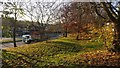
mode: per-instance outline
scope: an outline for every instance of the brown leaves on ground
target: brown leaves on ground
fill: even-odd
[[[111,52],[105,51],[99,51],[101,50],[94,52],[88,52],[84,54],[79,55],[82,57],[83,57],[84,62],[89,65],[92,66],[120,66],[120,53]]]

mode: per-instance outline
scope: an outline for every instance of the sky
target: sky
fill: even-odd
[[[58,1],[67,2],[71,1],[74,2],[101,2],[99,1],[104,2],[107,0],[60,0]],[[9,2],[7,1],[12,2],[17,2],[15,1],[20,2],[26,2],[31,1],[29,0],[0,0],[0,2]],[[57,0],[31,0],[33,2],[55,2]],[[119,0],[109,0],[110,2],[117,1]]]
[[[55,2],[56,0],[3,0],[5,1],[1,0],[0,1],[1,2],[26,2],[26,3],[30,1],[32,2],[30,3],[39,2]],[[105,0],[57,0],[57,3],[56,5],[62,2],[71,2],[69,1],[76,2],[90,2],[91,1],[95,2],[98,1],[96,2],[103,1],[107,1]],[[18,20],[29,20],[30,22],[30,17],[29,17],[25,15],[23,16],[18,18]],[[1,3],[0,4],[0,11],[1,11],[3,10],[3,7]],[[120,1],[118,0],[108,0],[111,1]],[[11,14],[10,16],[13,17],[15,16]],[[0,12],[0,17],[2,13]],[[22,7],[24,7],[23,5]],[[27,12],[27,14],[28,14],[28,13]]]
[[[27,15],[22,16],[20,16],[19,15],[18,20],[29,20],[30,21],[31,20],[29,16],[28,18],[29,12],[28,14],[25,10],[24,13]],[[35,2],[31,2],[27,3],[29,2],[24,2],[22,3],[26,3],[28,6],[29,7],[30,7],[35,4]],[[33,15],[37,15],[36,16],[39,14],[36,14],[36,9],[37,10],[39,9],[37,8],[36,7],[33,11]],[[4,7],[1,3],[0,7],[0,11],[3,11],[3,7]],[[61,2],[59,0],[58,0],[54,6],[56,6]],[[21,6],[23,7],[22,8],[24,9],[26,6],[25,4]],[[11,17],[14,17],[14,15],[12,14],[8,15]],[[6,10],[4,11],[8,11],[10,10]],[[2,12],[0,12],[0,14],[2,14]],[[49,13],[49,12],[50,11],[46,12]],[[48,16],[44,17],[47,18],[47,17]],[[48,3],[47,1],[46,3]],[[30,4],[28,3],[32,3]],[[38,12],[39,12],[38,10],[37,13]],[[5,2],[4,1],[4,3],[5,3]],[[1,16],[1,15],[0,15],[0,16]]]
[[[0,4],[0,11],[4,10],[3,9],[3,7],[1,3]],[[2,13],[3,12],[0,12],[0,18]]]

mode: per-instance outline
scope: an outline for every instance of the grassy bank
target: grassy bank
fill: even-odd
[[[102,65],[106,66],[109,64],[105,64],[109,61],[111,61],[111,59],[116,59],[116,60],[120,59],[119,55],[117,55],[114,53],[110,53],[107,51],[106,51],[102,42],[86,40],[76,40],[72,38],[68,37],[70,38],[61,38],[54,40],[50,40],[42,42],[40,42],[33,44],[18,47],[14,48],[8,48],[4,50],[3,51],[3,67],[6,68],[11,67],[11,68],[15,67],[14,68],[18,67],[33,68],[50,67],[66,67],[70,68],[71,67],[76,68],[74,67],[79,67],[83,68],[89,66],[102,66]],[[115,61],[116,64],[119,61]],[[110,62],[109,65],[111,64]],[[111,57],[108,57],[109,56]],[[102,61],[104,62],[101,62]],[[114,67],[114,64],[113,65]]]

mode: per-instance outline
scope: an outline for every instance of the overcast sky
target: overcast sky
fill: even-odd
[[[34,4],[34,2],[55,2],[56,0],[4,0],[0,0],[2,2],[23,2],[28,3],[26,2],[31,2],[31,4],[29,4],[30,6]],[[89,1],[97,2],[95,1],[99,2],[99,0],[61,0],[57,0],[57,1],[57,2],[55,6],[57,6],[59,3],[64,2],[71,2],[69,1],[76,2],[91,2]],[[18,20],[30,20],[30,17],[29,17],[25,15],[23,16],[25,17],[19,17]],[[0,4],[0,11],[1,11],[3,10],[3,7],[1,3]],[[111,1],[120,1],[118,0],[108,0]],[[10,16],[13,17],[15,16],[11,14]],[[101,1],[107,1],[105,0],[100,0]],[[24,5],[21,7],[26,7]],[[0,17],[2,13],[0,12]],[[24,12],[27,14],[29,13]],[[36,8],[36,10],[37,10],[37,9]],[[33,11],[33,13],[34,13],[34,12]]]

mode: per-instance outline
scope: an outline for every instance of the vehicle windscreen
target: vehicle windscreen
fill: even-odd
[[[23,32],[23,35],[30,35],[30,32]]]

